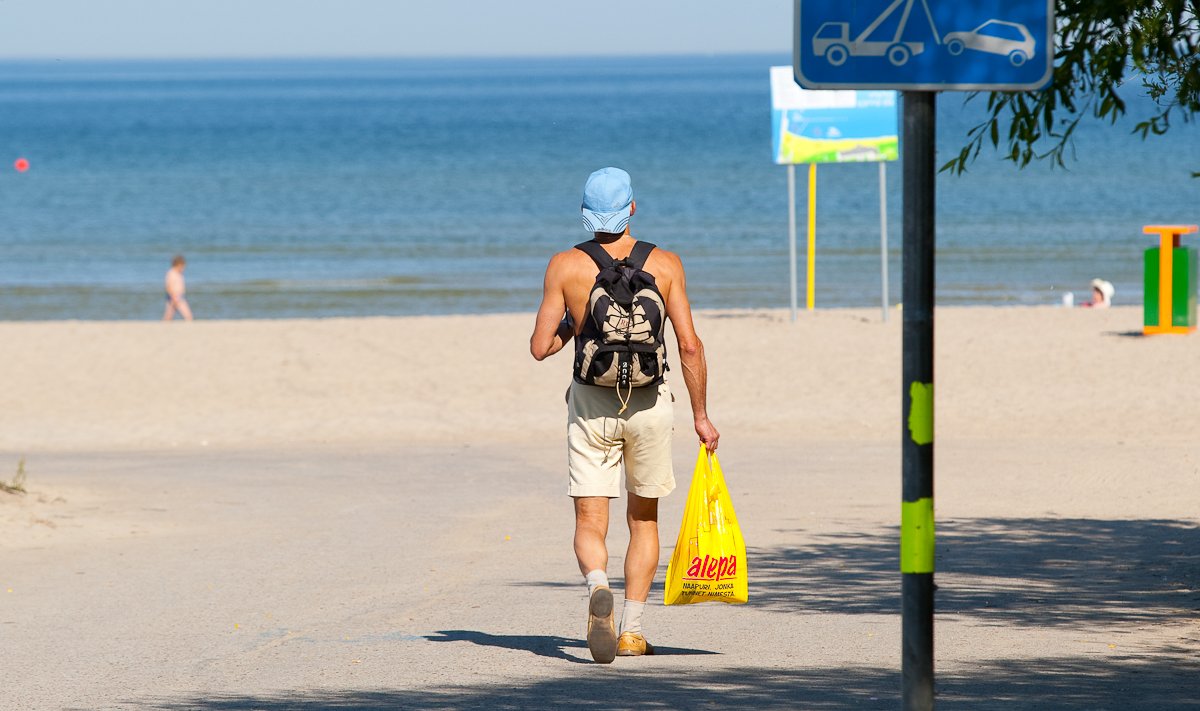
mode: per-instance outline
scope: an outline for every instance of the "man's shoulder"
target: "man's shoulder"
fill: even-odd
[[[681,259],[676,253],[657,245],[647,260],[646,266],[648,270],[666,271],[672,274],[678,273],[682,273],[683,269]]]
[[[591,262],[590,257],[580,250],[573,247],[562,251],[554,253],[551,257],[549,263],[550,267],[560,267],[577,264],[582,261]]]
[[[578,249],[571,248],[556,253],[552,255],[547,266],[547,275],[567,277],[579,272],[588,270],[593,263],[591,258]]]
[[[574,247],[552,254],[547,269],[550,272],[594,271],[594,263],[591,257],[582,250]],[[668,272],[672,274],[682,273],[683,269],[681,259],[676,253],[655,244],[655,248],[650,254],[645,265],[648,271]]]
[[[680,261],[678,254],[659,245],[655,245],[655,250],[651,253],[676,262]]]

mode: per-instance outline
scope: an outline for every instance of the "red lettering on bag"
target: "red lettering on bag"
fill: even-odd
[[[706,555],[702,558],[698,556],[693,558],[684,577],[685,580],[712,580],[717,581],[737,575],[737,556],[728,556],[714,557]]]
[[[721,558],[717,575],[717,579],[726,578],[730,577],[736,574],[737,566],[737,560],[736,556],[731,556],[727,558]]]

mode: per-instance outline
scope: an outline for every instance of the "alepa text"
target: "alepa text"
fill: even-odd
[[[684,580],[713,580],[718,581],[724,578],[733,577],[737,572],[737,556],[727,556],[715,557],[706,555],[702,558],[698,556],[693,558],[684,576]]]

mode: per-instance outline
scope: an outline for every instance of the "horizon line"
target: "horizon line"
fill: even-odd
[[[753,56],[791,56],[790,48],[771,51],[690,51],[643,53],[585,53],[489,54],[316,54],[309,55],[293,54],[269,55],[197,55],[175,56],[149,55],[83,55],[67,56],[45,55],[0,55],[0,63],[115,62],[127,63],[146,62],[202,62],[207,61],[230,62],[261,61],[375,61],[398,60],[408,61],[487,60],[507,59],[512,60],[567,59],[626,59],[748,57]]]

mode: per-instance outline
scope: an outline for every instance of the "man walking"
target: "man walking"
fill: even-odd
[[[186,259],[181,255],[176,255],[172,261],[171,267],[167,272],[164,279],[165,297],[165,307],[162,321],[172,321],[177,312],[186,321],[191,321],[193,317],[185,295],[186,291],[184,272],[186,265]]]
[[[594,239],[552,256],[545,274],[544,293],[529,347],[538,362],[562,349],[573,337],[576,342],[575,368],[568,396],[568,494],[573,498],[575,514],[574,549],[589,592],[587,643],[595,661],[608,664],[616,656],[636,656],[654,653],[642,632],[642,615],[659,559],[658,500],[675,489],[672,462],[673,397],[665,380],[664,315],[673,325],[697,435],[710,451],[716,451],[719,434],[706,415],[707,370],[703,346],[695,331],[686,291],[684,269],[677,255],[632,237],[628,223],[636,210],[630,178],[624,170],[608,167],[592,173],[585,186],[582,208],[583,223]],[[619,497],[622,465],[628,494],[627,521],[631,537],[625,561],[625,600],[618,639],[614,623],[613,600],[606,573],[609,500]]]

